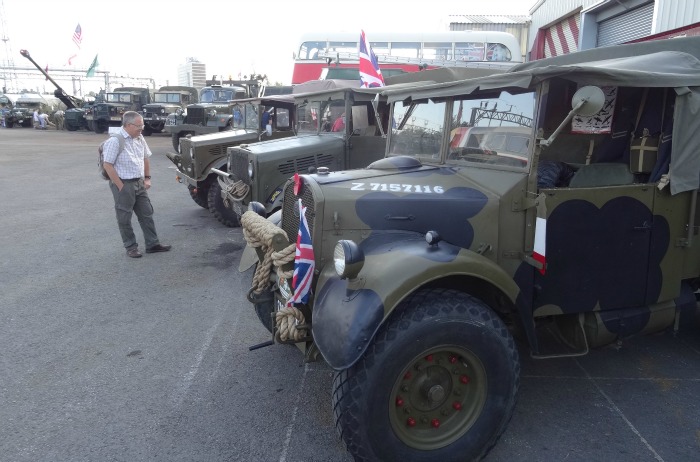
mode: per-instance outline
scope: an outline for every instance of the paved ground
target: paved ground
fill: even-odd
[[[110,192],[97,173],[96,147],[105,135],[19,129],[0,129],[0,324],[0,461],[351,461],[335,433],[330,402],[331,370],[323,363],[304,364],[297,348],[278,345],[251,352],[247,348],[268,338],[245,299],[250,276],[235,270],[244,244],[240,229],[227,229],[190,199],[185,187],[177,182],[166,158],[171,139],[156,134],[148,140],[154,152],[152,197],[160,240],[173,245],[173,251],[129,260],[121,247]],[[523,370],[519,400],[514,417],[487,461],[692,461],[700,459],[700,331],[687,319],[675,336],[671,331],[633,339],[576,358],[534,361],[521,349]]]

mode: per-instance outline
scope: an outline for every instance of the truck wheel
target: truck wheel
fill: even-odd
[[[151,128],[147,126],[145,126],[142,132],[142,135],[145,136],[151,136],[153,132]]]
[[[65,123],[65,127],[67,131],[77,131],[79,127],[74,126],[72,123]]]
[[[413,294],[398,307],[395,316],[382,327],[362,358],[350,368],[336,373],[333,383],[333,406],[337,430],[356,460],[454,461],[479,460],[493,446],[512,416],[519,382],[520,367],[516,344],[501,319],[480,300],[455,290],[426,289]]]
[[[208,196],[209,188],[206,186],[196,188],[188,184],[188,189],[191,197],[197,205],[203,208],[208,209]]]
[[[6,128],[13,128],[14,124],[14,122],[10,121],[6,121]]]
[[[210,212],[223,224],[229,227],[236,227],[240,226],[240,221],[238,216],[231,208],[226,206],[221,195],[221,187],[218,181],[214,180],[210,186],[208,194],[208,207]]]
[[[96,134],[100,134],[104,133],[108,130],[108,126],[104,123],[99,121],[94,121],[94,131]]]

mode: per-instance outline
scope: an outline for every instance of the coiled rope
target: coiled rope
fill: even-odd
[[[296,247],[293,242],[280,251],[275,251],[273,247],[273,240],[275,236],[280,234],[289,242],[288,238],[284,230],[252,211],[246,211],[241,218],[241,224],[244,236],[248,244],[263,251],[264,256],[263,261],[258,263],[252,282],[252,291],[256,294],[260,294],[269,287],[271,273],[273,265],[277,268],[278,277],[289,279],[293,277],[293,270],[284,271],[281,269],[283,265],[293,262],[295,257]],[[306,322],[303,313],[295,307],[288,306],[276,312],[275,318],[276,324],[275,339],[282,342],[290,340],[298,341],[307,336],[306,329],[298,327]]]

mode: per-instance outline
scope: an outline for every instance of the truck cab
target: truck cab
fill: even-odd
[[[162,132],[168,116],[182,110],[190,104],[198,103],[198,92],[194,87],[172,86],[164,86],[153,94],[152,102],[144,105],[142,113],[144,124],[143,136],[149,136],[154,133],[158,133]]]
[[[123,114],[128,111],[133,111],[142,112],[144,106],[152,100],[149,88],[133,87],[120,87],[111,92],[106,92],[99,101],[86,110],[85,115],[85,119],[89,130],[99,134],[107,132],[109,127],[117,127],[121,126]]]

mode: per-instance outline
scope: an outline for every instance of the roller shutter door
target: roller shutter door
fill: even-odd
[[[602,21],[598,25],[598,30],[597,47],[620,44],[650,35],[651,31],[654,7],[654,1],[648,4],[612,18]]]

